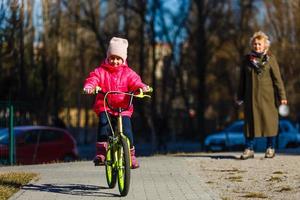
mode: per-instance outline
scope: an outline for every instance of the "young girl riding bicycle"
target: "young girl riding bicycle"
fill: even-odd
[[[88,78],[86,78],[83,91],[88,94],[93,94],[96,92],[96,88],[100,88],[104,91],[118,91],[123,92],[134,91],[141,89],[148,92],[151,88],[142,82],[140,76],[127,65],[127,55],[128,41],[122,38],[114,37],[109,42],[106,59],[93,71],[89,74]],[[104,95],[100,93],[96,96],[95,104],[93,108],[99,118],[99,123],[96,146],[96,155],[94,159],[95,166],[104,164],[107,147],[107,140],[110,133],[110,128],[108,120],[105,113],[105,109],[106,109],[111,116],[117,116],[117,113],[113,112],[109,108],[104,108]],[[133,105],[130,108],[122,113],[124,133],[130,141],[130,152],[132,163],[132,168],[138,168],[139,165],[135,156],[135,149],[133,143],[133,135],[131,123],[131,117],[133,113]],[[116,95],[110,95],[109,100],[110,104],[116,107],[127,107],[129,99],[128,96],[118,94]]]

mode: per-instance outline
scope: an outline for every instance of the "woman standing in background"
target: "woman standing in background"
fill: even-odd
[[[259,137],[267,137],[267,147],[265,155],[265,158],[273,158],[275,155],[275,143],[278,132],[278,104],[287,104],[287,100],[285,91],[278,64],[274,55],[269,52],[270,42],[268,36],[261,31],[257,31],[250,39],[251,52],[245,56],[241,69],[237,103],[240,105],[244,102],[244,109],[245,119],[244,132],[246,139],[246,144],[245,149],[240,159],[254,158],[254,152],[253,148],[254,144],[254,138]]]

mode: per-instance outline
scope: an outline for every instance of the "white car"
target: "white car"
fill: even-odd
[[[210,151],[238,150],[242,150],[245,145],[245,138],[243,130],[244,121],[240,120],[234,122],[229,126],[220,132],[212,134],[206,137],[204,144],[205,150]],[[279,133],[276,139],[276,149],[292,148],[300,146],[300,134],[297,130],[289,120],[280,120],[279,125]],[[255,138],[255,144],[254,149],[257,151],[261,151],[265,150],[266,146],[266,138]]]

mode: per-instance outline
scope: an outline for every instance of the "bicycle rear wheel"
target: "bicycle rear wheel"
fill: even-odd
[[[125,196],[128,194],[130,185],[130,156],[129,149],[127,141],[125,137],[122,137],[120,141],[119,147],[118,150],[118,185],[121,196]]]
[[[109,146],[106,155],[105,169],[106,173],[106,177],[107,183],[109,187],[110,188],[114,188],[116,184],[117,176],[116,168],[113,153],[113,151],[110,144]]]

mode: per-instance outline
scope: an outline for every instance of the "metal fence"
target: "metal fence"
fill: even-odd
[[[21,102],[1,101],[0,102],[0,164],[8,164],[12,165],[15,164],[16,160],[15,145],[14,130],[13,126],[20,125],[31,124],[33,123],[30,105]],[[8,129],[8,144],[1,144],[1,140],[5,141],[4,140],[5,135],[7,131],[4,129]]]

